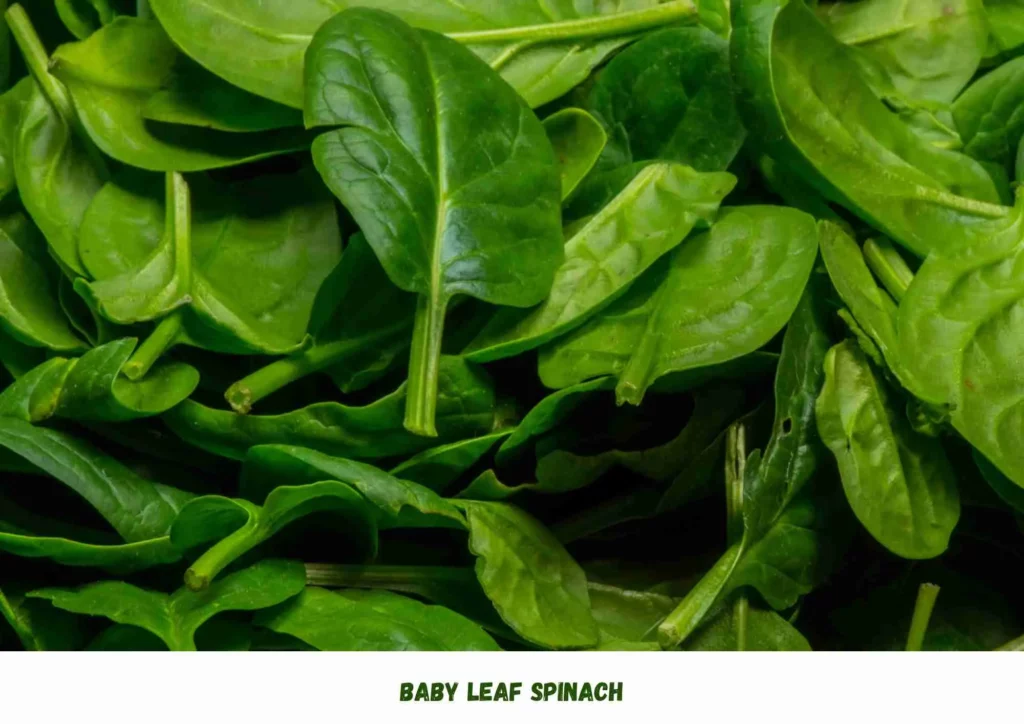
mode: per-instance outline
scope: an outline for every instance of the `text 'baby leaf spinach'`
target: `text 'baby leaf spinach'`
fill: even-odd
[[[455,42],[431,32],[415,30],[393,16],[373,10],[347,10],[335,16],[319,29],[306,55],[305,121],[309,127],[329,128],[314,141],[313,158],[324,180],[355,218],[394,284],[418,296],[412,340],[406,425],[412,432],[433,437],[439,361],[446,308],[453,295],[466,294],[495,304],[525,307],[543,300],[563,255],[559,212],[560,182],[553,151],[539,120],[509,85],[476,56]]]

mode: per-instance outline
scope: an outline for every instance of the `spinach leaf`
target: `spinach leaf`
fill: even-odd
[[[1019,110],[1024,99],[1024,58],[1018,58],[1002,65],[973,82],[956,100],[951,107],[952,113],[964,144],[964,152],[977,160],[1001,169],[1008,177],[1012,177],[1019,144],[1024,134],[1024,117]]]
[[[13,144],[15,177],[21,201],[49,244],[51,252],[66,271],[74,275],[84,275],[84,268],[78,255],[76,238],[85,210],[108,176],[107,168],[100,154],[81,128],[66,89],[47,70],[50,61],[23,11],[16,6],[5,15],[32,71],[33,79],[22,109]]]
[[[790,607],[819,580],[822,574],[824,541],[820,533],[825,510],[809,487],[823,453],[815,426],[815,403],[824,380],[823,363],[828,346],[820,280],[814,280],[807,288],[787,328],[775,383],[775,421],[772,436],[763,455],[757,450],[746,459],[740,485],[742,530],[737,532],[737,539],[659,627],[659,640],[664,648],[673,648],[686,640],[729,593],[746,584],[755,587],[774,609]]]
[[[136,347],[137,339],[126,338],[95,348],[76,359],[52,358],[22,376],[0,394],[0,416],[12,416],[31,422],[40,422],[54,416],[78,420],[125,421],[161,414],[188,398],[198,384],[199,374],[194,368],[184,363],[174,362],[159,365],[145,379],[134,381],[124,378],[120,373]]]
[[[111,545],[75,541],[60,537],[37,536],[19,528],[10,530],[0,522],[0,549],[26,557],[48,557],[66,565],[82,565],[124,569],[139,568],[176,561],[179,556],[170,544],[168,536],[171,525],[181,508],[192,496],[188,493],[143,479],[116,460],[63,432],[37,427],[17,418],[0,417],[0,445],[69,488],[99,513],[117,533],[124,543]]]
[[[730,165],[743,143],[745,132],[736,109],[729,64],[727,40],[700,26],[669,28],[652,33],[615,56],[601,72],[587,98],[587,106],[608,130],[609,141],[594,173],[600,173],[648,160],[676,161],[706,172],[724,170]]]
[[[1024,202],[1020,198],[1011,215],[1001,222],[991,222],[969,247],[943,254],[933,254],[921,265],[900,304],[897,323],[900,358],[917,382],[914,393],[926,402],[948,409],[952,425],[1001,471],[1020,485],[1024,484],[1024,460],[1015,431],[1021,426],[1020,403],[1022,388],[1016,362],[1020,341],[1017,307],[1024,289],[1014,267],[1024,250],[1021,233]]]
[[[104,317],[120,324],[159,319],[158,325],[127,366],[125,374],[138,379],[172,345],[183,343],[229,353],[280,353],[298,349],[304,342],[305,329],[319,285],[340,257],[341,243],[334,207],[309,173],[300,172],[282,177],[264,176],[231,185],[197,183],[197,201],[193,206],[189,186],[179,174],[166,175],[164,205],[152,191],[152,182],[140,190],[113,183],[106,185],[90,206],[83,222],[79,247],[83,261],[96,282],[76,281],[76,290],[96,306]],[[262,284],[249,282],[258,269]]]
[[[637,0],[599,4],[567,4],[549,5],[533,0],[497,5],[487,0],[465,0],[457,4],[425,4],[411,0],[276,0],[255,5],[233,0],[151,0],[152,9],[175,43],[205,67],[246,90],[295,107],[301,107],[303,56],[315,33],[334,13],[355,7],[369,7],[393,13],[414,26],[447,34],[470,48],[497,70],[535,107],[558,97],[584,80],[588,74],[610,54],[650,28],[693,19],[696,9],[688,0]],[[246,47],[246,58],[240,59],[233,48]]]
[[[26,651],[68,651],[80,649],[84,643],[84,636],[74,617],[47,604],[24,596],[24,591],[19,588],[5,584],[4,590],[0,590],[0,614],[12,628]]]
[[[333,592],[320,588],[309,587],[294,600],[276,609],[265,612],[258,617],[257,623],[277,632],[291,635],[320,650],[331,651],[496,651],[500,649],[491,637],[475,623],[448,608],[421,603],[410,598],[382,590],[367,591],[347,590]]]
[[[943,104],[953,101],[975,73],[985,52],[988,30],[981,0],[920,0],[908,3],[903,0],[866,0],[858,3],[833,2],[817,6],[818,15],[837,39],[853,49],[852,57],[859,65],[866,79],[884,99],[886,85],[903,97],[911,100]]]
[[[300,445],[331,454],[360,459],[394,457],[419,452],[435,444],[437,440],[416,435],[405,429],[402,424],[408,386],[404,384],[394,392],[368,405],[353,407],[334,402],[319,402],[295,411],[276,415],[241,415],[228,411],[212,409],[194,401],[186,401],[166,413],[162,418],[176,434],[192,445],[230,458],[241,459],[252,445],[276,443]],[[509,423],[508,411],[498,404],[489,378],[484,371],[458,358],[443,357],[441,361],[437,413],[439,440],[455,441],[501,429]]]
[[[565,108],[545,118],[543,124],[554,151],[560,168],[561,182],[561,192],[563,201],[570,196],[578,185],[594,166],[605,147],[607,136],[601,124],[592,116],[584,110],[576,108]]]
[[[170,81],[177,59],[177,51],[156,21],[120,17],[85,40],[58,48],[51,61],[51,70],[68,88],[85,131],[101,150],[118,161],[153,171],[191,171],[228,166],[308,148],[310,140],[306,134],[288,129],[279,132],[253,133],[225,133],[219,130],[167,125],[157,128],[147,124],[144,113],[148,99]],[[218,93],[218,88],[201,89],[208,93]]]
[[[724,210],[710,230],[690,240],[642,277],[623,297],[585,325],[541,351],[539,366],[540,377],[547,387],[562,388],[593,377],[610,374],[618,378],[616,400],[638,405],[652,382],[668,373],[719,364],[749,354],[767,342],[783,327],[797,305],[817,253],[817,230],[813,218],[796,210],[781,207],[755,206]],[[710,299],[706,289],[717,290]]]
[[[159,637],[171,651],[196,651],[195,636],[200,627],[215,615],[224,611],[252,611],[274,606],[301,593],[305,584],[305,569],[299,562],[269,559],[227,576],[204,591],[198,593],[183,589],[167,594],[147,590],[119,581],[92,583],[77,589],[41,589],[29,593],[28,597],[48,600],[57,608],[79,614],[105,617],[118,623],[139,627]]]
[[[836,457],[847,498],[858,518],[876,539],[896,554],[906,558],[931,558],[946,550],[951,533],[959,518],[960,507],[955,475],[939,441],[913,431],[909,422],[855,343],[849,340],[832,348],[825,360],[825,383],[816,407],[818,429],[822,439]]]
[[[720,202],[736,183],[734,177],[725,173],[702,174],[680,164],[653,164],[644,169],[608,204],[570,238],[565,247],[565,260],[557,270],[548,298],[537,307],[526,311],[506,309],[499,310],[464,353],[470,360],[489,361],[518,354],[560,337],[580,325],[623,293],[630,284],[661,257],[679,244],[698,223],[710,224],[714,219]]]
[[[55,6],[58,16],[70,32],[79,39],[87,38],[101,27],[112,22],[118,17],[127,14],[128,0],[55,0]]]
[[[171,543],[181,550],[190,550],[216,540],[186,571],[185,584],[191,591],[205,590],[217,575],[240,557],[297,520],[313,514],[331,513],[339,531],[344,531],[346,539],[356,544],[372,557],[377,551],[377,525],[371,510],[363,496],[354,487],[335,481],[323,481],[303,486],[280,486],[270,492],[261,507],[247,501],[217,496],[205,496],[192,500],[182,508],[170,531]]]
[[[996,60],[1019,53],[1021,46],[1024,46],[1024,4],[1019,0],[984,0],[983,4],[989,32],[989,42],[986,51],[986,60]]]
[[[454,501],[466,514],[470,532],[470,550],[477,556],[476,573],[485,591],[504,620],[520,635],[539,644],[564,648],[585,648],[597,643],[597,626],[590,608],[585,574],[546,528],[519,509],[505,502]]]
[[[458,478],[484,458],[499,442],[503,442],[514,432],[510,428],[482,436],[468,439],[425,450],[399,464],[390,471],[392,475],[416,482],[438,492],[442,492],[454,483]]]
[[[342,391],[349,392],[365,386],[393,369],[408,346],[417,298],[391,284],[362,234],[356,234],[349,242],[339,263],[322,283],[311,310],[308,330],[314,343],[288,357],[278,360],[232,384],[225,393],[225,398],[236,412],[247,414],[253,404],[299,379],[322,370],[328,372]]]
[[[541,124],[514,91],[472,53],[440,35],[414,30],[393,16],[370,10],[349,10],[338,14],[319,29],[307,54],[305,120],[309,127],[345,126],[322,134],[313,143],[314,162],[330,188],[353,214],[388,274],[400,288],[418,294],[410,360],[406,427],[417,434],[434,436],[438,369],[445,312],[451,297],[464,293],[494,304],[528,306],[544,299],[563,254],[559,213],[560,186],[555,158]],[[384,62],[396,82],[383,85],[375,83],[370,68]],[[395,217],[382,224],[385,209]]]
[[[919,137],[873,94],[844,46],[829,33],[802,0],[748,0],[736,6],[732,47],[734,73],[739,89],[740,110],[767,153],[813,183],[830,200],[840,203],[920,256],[935,248],[952,247],[963,241],[962,233],[972,226],[1005,215],[996,186],[984,169],[969,157],[936,147]],[[949,233],[950,223],[958,226],[958,233]]]
[[[0,326],[17,341],[30,346],[41,347],[61,352],[81,352],[86,346],[74,333],[55,297],[55,279],[49,267],[51,263],[45,251],[45,242],[30,221],[19,211],[5,217],[0,217]]]
[[[23,107],[32,89],[33,81],[29,78],[23,78],[12,88],[5,90],[0,96],[0,199],[4,198],[16,188],[14,164],[14,147],[16,135]]]

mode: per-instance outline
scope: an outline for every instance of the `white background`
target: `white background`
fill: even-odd
[[[27,724],[58,722],[121,724],[290,723],[309,717],[322,722],[408,721],[412,724],[465,722],[535,724],[539,722],[643,724],[638,717],[659,717],[659,722],[831,723],[950,722],[965,724],[1022,720],[1021,695],[1024,690],[1024,656],[1011,653],[969,654],[793,653],[789,654],[685,653],[211,653],[195,654],[90,652],[66,654],[0,653],[0,721]],[[624,701],[612,703],[531,702],[528,698],[532,681],[624,681]],[[403,681],[459,681],[456,702],[400,702],[398,689]],[[514,703],[464,701],[468,681],[523,681],[525,693]]]

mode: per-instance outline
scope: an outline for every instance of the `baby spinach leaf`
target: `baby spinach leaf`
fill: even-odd
[[[243,555],[268,539],[287,526],[308,515],[328,512],[337,518],[337,529],[344,532],[346,538],[371,556],[377,553],[377,525],[367,500],[351,486],[337,481],[323,481],[301,486],[280,486],[270,492],[261,506],[246,501],[217,496],[205,496],[192,500],[182,508],[170,531],[171,544],[184,551],[215,541],[214,545],[204,552],[185,572],[185,584],[192,591],[203,591],[216,576]]]
[[[128,0],[55,0],[56,11],[61,20],[67,28],[75,37],[82,39],[86,38],[103,26],[112,22],[120,15],[126,14],[129,4]]]
[[[828,347],[821,280],[812,279],[787,327],[775,383],[775,421],[772,436],[763,455],[757,450],[746,459],[742,478],[742,534],[659,627],[659,640],[666,649],[677,646],[691,635],[719,602],[740,585],[753,585],[775,609],[793,606],[800,595],[808,592],[821,576],[823,542],[820,532],[824,521],[817,499],[806,490],[817,469],[822,453],[815,426],[815,403],[823,382],[823,362]]]
[[[864,80],[846,48],[834,38],[801,0],[750,0],[736,6],[732,49],[734,74],[739,88],[740,110],[767,153],[813,183],[830,200],[838,202],[922,257],[934,248],[950,247],[962,242],[962,233],[949,233],[950,223],[963,229],[1005,215],[997,189],[987,172],[971,158],[939,148],[922,139],[882,104]]]
[[[0,417],[0,445],[72,490],[99,513],[119,535],[125,544],[103,545],[52,537],[36,536],[22,529],[0,531],[0,549],[27,557],[48,557],[67,565],[83,565],[122,569],[140,568],[176,560],[180,557],[170,544],[168,532],[180,509],[192,497],[188,493],[143,479],[116,460],[65,433],[38,427],[17,418]]]
[[[141,111],[146,122],[153,121],[237,133],[255,133],[303,125],[300,111],[247,92],[211,73],[185,55],[178,52],[171,74],[163,81],[161,88],[146,99]],[[263,134],[257,141],[266,149],[291,140],[298,145],[299,134]],[[154,127],[155,134],[165,141],[183,138],[184,130],[170,136],[165,128]],[[227,146],[237,149],[239,145]]]
[[[877,90],[888,85],[904,98],[942,104],[953,101],[975,73],[985,52],[988,30],[981,0],[920,0],[908,3],[903,0],[867,0],[855,3],[833,2],[817,6],[818,15],[837,39],[853,49],[852,57],[861,68],[867,81]]]
[[[609,141],[594,173],[600,173],[648,160],[677,161],[700,171],[722,171],[728,167],[740,149],[746,135],[735,105],[734,91],[729,70],[728,41],[707,29],[697,26],[668,28],[649,34],[614,57],[601,72],[588,97],[587,106],[608,130]]]
[[[159,318],[159,324],[129,363],[126,374],[137,379],[170,347],[180,342],[228,353],[283,353],[301,347],[317,288],[340,257],[341,243],[334,207],[308,171],[278,177],[264,176],[230,185],[197,182],[194,207],[188,186],[179,174],[167,174],[164,205],[152,192],[152,182],[141,190],[114,183],[105,186],[88,210],[81,232],[79,251],[95,282],[78,281],[75,288],[107,318],[122,325]],[[259,273],[260,284],[251,283],[253,273]]]
[[[674,609],[677,599],[656,592],[632,590],[590,581],[587,586],[594,617],[599,629],[600,642],[597,648],[601,650],[658,650],[658,645],[652,636],[660,621]]]
[[[453,505],[429,489],[416,483],[400,479],[368,464],[329,455],[305,448],[285,445],[261,445],[252,448],[246,457],[242,475],[242,490],[249,499],[267,497],[283,481],[302,484],[331,479],[343,482],[358,490],[376,509],[375,518],[378,525],[383,528],[410,526],[415,527],[464,527],[463,515]]]
[[[1019,144],[1024,134],[1024,116],[1021,112],[1021,105],[1024,100],[1024,58],[1017,58],[1006,63],[981,77],[969,86],[956,100],[951,109],[964,145],[964,152],[977,160],[1003,169],[1008,176],[1012,177]]]
[[[582,648],[594,646],[598,639],[597,625],[591,612],[585,574],[545,527],[517,508],[504,502],[454,501],[466,514],[470,532],[470,550],[477,556],[476,573],[485,591],[506,623],[524,638],[539,644],[560,648]]]
[[[983,5],[989,32],[989,40],[986,52],[986,60],[996,60],[1017,54],[1024,43],[1024,4],[1019,0],[984,0]]]
[[[491,637],[475,623],[448,608],[421,603],[413,599],[383,590],[361,591],[355,590],[329,591],[311,586],[293,601],[258,616],[257,623],[277,632],[291,635],[320,650],[329,651],[496,651],[500,649]]]
[[[161,414],[188,398],[199,383],[198,371],[185,363],[175,362],[159,365],[144,379],[137,381],[126,379],[120,373],[136,346],[136,339],[125,338],[91,350],[81,357],[73,359],[52,358],[25,374],[0,394],[0,415],[16,417],[31,422],[40,422],[54,416],[78,420],[125,421]]]
[[[617,376],[616,400],[638,405],[652,383],[667,373],[720,364],[752,352],[770,340],[783,327],[797,305],[817,253],[817,231],[813,218],[796,210],[781,207],[753,206],[724,210],[710,230],[690,240],[645,275],[623,297],[585,325],[541,351],[538,371],[545,385],[558,389],[600,375]],[[707,293],[709,287],[717,291],[712,298]]]
[[[825,360],[825,383],[816,408],[818,429],[822,439],[836,457],[847,498],[856,516],[879,542],[898,555],[914,559],[935,557],[945,551],[961,510],[954,472],[938,440],[914,432],[901,409],[895,403],[855,342],[849,340],[832,348]]]
[[[310,127],[343,126],[318,135],[313,147],[314,162],[327,184],[351,212],[393,282],[418,296],[410,361],[406,427],[417,434],[433,436],[438,369],[445,312],[451,297],[464,293],[490,303],[523,307],[538,303],[547,294],[562,256],[559,171],[542,125],[518,95],[492,69],[456,42],[430,32],[414,30],[393,16],[378,11],[354,9],[341,12],[318,29],[306,57],[305,123]],[[386,64],[393,83],[378,84],[371,68]]]
[[[600,123],[586,111],[576,108],[565,108],[545,118],[543,125],[554,150],[561,174],[561,192],[563,200],[567,198],[593,167],[605,146],[607,139],[606,133]]]
[[[438,492],[442,492],[455,482],[458,478],[475,465],[499,443],[507,439],[514,431],[510,429],[496,432],[476,438],[472,438],[425,450],[404,461],[390,471],[392,475],[416,482]]]
[[[68,88],[85,131],[102,151],[120,162],[154,171],[192,171],[230,166],[279,154],[303,150],[309,146],[310,139],[304,132],[287,129],[262,133],[226,133],[219,130],[167,125],[157,128],[147,123],[143,113],[148,99],[170,81],[179,54],[156,21],[122,16],[84,40],[57,48],[51,62],[51,70]],[[205,92],[218,93],[215,87]]]
[[[199,628],[215,615],[224,611],[252,611],[274,606],[301,593],[305,585],[305,569],[300,563],[270,559],[229,575],[203,591],[196,593],[183,588],[170,595],[147,590],[119,581],[93,583],[77,589],[42,589],[29,593],[28,597],[48,600],[57,608],[79,614],[105,617],[117,623],[137,626],[157,636],[173,651],[196,651],[195,636]]]
[[[975,450],[973,454],[973,459],[982,477],[989,485],[1001,500],[1019,513],[1024,513],[1024,490],[1001,472],[988,460]]]
[[[299,445],[331,454],[360,459],[392,457],[417,453],[433,445],[438,441],[410,433],[402,424],[408,385],[404,384],[394,392],[366,406],[354,407],[334,402],[316,403],[295,411],[276,415],[241,415],[227,411],[213,409],[189,400],[170,410],[163,418],[170,428],[185,441],[197,447],[231,458],[242,459],[248,449],[254,445],[274,443]],[[489,433],[508,426],[507,411],[497,403],[490,380],[483,371],[458,358],[442,357],[437,410],[437,422],[440,441],[454,441]]]
[[[623,293],[630,284],[661,257],[679,244],[698,223],[710,224],[714,219],[720,202],[735,184],[735,178],[725,173],[700,173],[680,164],[654,164],[645,168],[608,204],[570,238],[565,247],[565,260],[555,273],[554,282],[548,297],[541,305],[528,311],[500,309],[464,353],[470,360],[489,361],[518,354],[561,336],[580,325]]]
[[[225,393],[225,398],[236,412],[247,414],[253,404],[291,383],[318,371],[327,371],[342,390],[347,392],[364,386],[390,371],[408,347],[417,297],[392,285],[362,234],[356,234],[349,242],[339,263],[323,282],[313,304],[308,328],[314,342],[291,356],[278,360],[232,384]]]
[[[31,92],[33,81],[27,77],[22,79],[12,88],[5,90],[0,96],[0,199],[4,198],[11,192],[15,190],[14,147],[17,130],[24,105]]]
[[[648,29],[694,19],[696,8],[687,0],[637,0],[594,5],[561,4],[553,6],[533,0],[497,5],[489,0],[465,0],[457,4],[425,4],[411,0],[276,0],[255,5],[228,0],[151,0],[152,9],[174,42],[201,64],[239,87],[294,107],[301,107],[303,56],[317,29],[336,13],[352,7],[370,7],[396,14],[411,25],[449,35],[467,46],[497,70],[534,107],[558,97],[584,80],[607,56]],[[229,49],[240,47],[249,49],[243,59]]]
[[[1024,288],[1016,268],[1024,248],[1021,239],[1024,202],[1020,197],[1010,216],[1000,222],[991,222],[970,247],[931,256],[921,265],[900,304],[897,325],[901,360],[917,382],[913,392],[927,403],[948,408],[952,425],[992,463],[1020,486],[1024,481],[1024,460],[1016,431],[1021,427],[1021,397],[1024,392],[1016,365],[1020,344],[1018,309]]]
[[[0,326],[10,335],[23,344],[64,352],[77,352],[85,350],[85,345],[73,332],[56,299],[54,276],[48,267],[51,263],[46,254],[44,241],[30,221],[20,211],[0,218]]]

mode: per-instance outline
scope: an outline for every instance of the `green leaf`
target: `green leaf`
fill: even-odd
[[[23,78],[12,88],[5,90],[0,96],[0,200],[16,189],[14,161],[14,148],[17,130],[24,105],[32,91],[33,81],[29,78]]]
[[[84,130],[102,151],[118,161],[152,171],[193,171],[230,166],[308,148],[310,140],[308,134],[290,129],[260,133],[226,133],[219,130],[169,125],[154,129],[147,123],[144,113],[148,99],[171,81],[179,53],[157,22],[122,16],[81,42],[64,45],[57,49],[51,61],[52,72],[68,87]],[[193,91],[217,94],[217,87]]]
[[[690,240],[645,275],[623,297],[585,325],[541,351],[539,373],[546,387],[562,388],[593,377],[612,375],[617,376],[616,396],[619,401],[638,405],[653,382],[668,373],[715,365],[746,355],[765,344],[782,328],[796,307],[817,253],[817,232],[813,218],[796,210],[779,207],[754,206],[732,208],[722,213],[710,230]],[[707,293],[708,288],[717,290],[712,298]],[[755,255],[748,253],[753,247],[760,251]]]
[[[121,324],[160,319],[151,337],[144,342],[125,372],[138,379],[164,351],[178,342],[234,354],[283,353],[298,349],[304,342],[306,325],[320,284],[341,256],[341,241],[333,206],[310,171],[281,176],[262,176],[235,184],[215,184],[197,179],[194,205],[190,204],[192,193],[180,175],[167,174],[164,205],[155,193],[153,177],[147,177],[142,188],[132,183],[138,176],[128,175],[119,183],[110,183],[96,197],[83,221],[79,249],[94,282],[76,281],[76,289],[106,318]],[[252,275],[258,274],[261,284],[251,284]]]
[[[93,583],[77,589],[42,589],[28,593],[29,597],[49,600],[57,608],[79,614],[105,617],[117,623],[136,626],[157,635],[172,651],[196,651],[195,636],[198,629],[212,617],[224,611],[252,611],[274,606],[301,593],[305,586],[305,570],[301,563],[269,559],[227,576],[199,594],[182,588],[172,594],[153,592],[119,581]]]
[[[775,382],[775,419],[772,435],[763,455],[757,450],[747,458],[742,485],[742,537],[730,546],[659,628],[659,641],[668,649],[685,641],[728,594],[742,585],[753,585],[775,609],[793,606],[800,595],[809,592],[822,576],[825,541],[823,534],[826,520],[823,503],[808,488],[823,454],[815,426],[815,404],[824,379],[823,364],[828,345],[822,279],[812,279],[787,327]]]
[[[836,457],[847,498],[858,519],[879,542],[898,555],[914,559],[935,557],[946,550],[954,527],[959,519],[960,507],[955,475],[939,440],[914,432],[903,412],[856,344],[849,340],[832,348],[825,360],[826,381],[816,407],[818,428],[823,440]]]
[[[416,482],[438,492],[443,492],[488,454],[499,443],[507,439],[514,431],[510,429],[472,438],[425,450],[399,464],[390,471],[392,475]]]
[[[468,358],[479,361],[489,361],[522,353],[564,335],[584,322],[625,292],[631,283],[660,258],[678,245],[699,222],[709,225],[713,222],[720,202],[735,184],[735,177],[725,173],[702,174],[680,164],[653,164],[644,169],[609,203],[570,238],[565,247],[565,260],[558,269],[549,296],[538,307],[527,310],[499,310],[465,352]]]
[[[465,501],[455,503],[466,513],[470,532],[470,549],[477,557],[476,572],[482,586],[501,616],[512,629],[525,638],[539,644],[556,648],[582,648],[594,646],[598,639],[597,625],[591,611],[585,574],[547,529],[531,517],[514,506],[505,503]]]
[[[80,39],[86,38],[104,25],[109,24],[120,15],[127,14],[130,0],[55,0],[56,11],[61,20],[70,32]]]
[[[0,445],[58,481],[78,495],[111,525],[125,544],[110,545],[81,542],[58,537],[37,536],[20,529],[10,530],[0,522],[0,549],[25,557],[48,557],[66,565],[135,569],[175,561],[180,557],[170,544],[168,532],[180,509],[193,496],[182,491],[144,479],[116,460],[65,433],[38,427],[17,418],[0,417]]]
[[[959,132],[963,141],[965,153],[981,162],[1001,167],[1012,179],[1019,143],[1024,134],[1024,117],[1019,112],[1019,108],[1024,99],[1024,58],[1017,58],[1002,65],[973,82],[957,99],[951,108]]]
[[[276,443],[298,445],[338,456],[365,459],[393,457],[414,454],[437,444],[438,440],[415,435],[404,428],[402,423],[407,387],[404,383],[396,391],[365,406],[354,407],[335,402],[322,402],[279,415],[243,415],[207,407],[194,401],[186,401],[166,413],[162,418],[178,436],[194,446],[234,459],[242,459],[249,448],[255,445]],[[498,405],[490,379],[484,371],[458,358],[443,357],[441,361],[437,422],[440,441],[452,442],[493,432],[507,427],[506,410]]]
[[[22,376],[0,394],[0,415],[17,417],[30,422],[38,422],[54,417],[82,420],[109,421],[125,421],[161,414],[188,398],[198,385],[199,375],[194,368],[184,363],[174,362],[159,365],[142,380],[132,381],[119,374],[136,347],[136,339],[125,338],[91,350],[78,359],[52,358]]]
[[[326,371],[344,392],[361,388],[386,374],[402,361],[409,342],[417,297],[392,285],[362,234],[357,234],[350,239],[338,264],[321,285],[311,311],[309,331],[313,338],[313,344],[290,356],[274,362],[232,384],[224,394],[234,410],[242,414],[247,414],[255,403],[289,384],[321,370]]]
[[[201,64],[241,88],[291,106],[301,107],[303,58],[315,32],[335,13],[353,7],[366,6],[393,13],[412,25],[450,35],[473,50],[496,69],[534,107],[558,97],[585,79],[607,56],[648,29],[692,19],[697,9],[688,1],[639,0],[580,6],[563,3],[552,6],[533,0],[496,5],[488,0],[465,0],[457,4],[437,3],[424,4],[410,0],[335,0],[275,0],[254,5],[236,0],[151,0],[151,8],[176,44]],[[234,49],[247,48],[242,60]]]
[[[602,71],[588,96],[587,106],[604,125],[610,139],[594,173],[598,176],[645,160],[678,161],[704,172],[725,171],[737,155],[746,135],[735,105],[735,93],[729,69],[728,41],[707,29],[699,26],[669,28],[649,34],[614,57]]]
[[[478,58],[457,43],[433,33],[414,30],[395,17],[378,11],[359,9],[341,12],[319,28],[306,56],[306,126],[343,128],[323,132],[313,143],[314,162],[329,187],[353,215],[394,284],[418,295],[410,361],[406,427],[417,434],[433,436],[438,366],[445,312],[452,297],[463,293],[494,304],[524,307],[540,302],[548,292],[562,256],[559,170],[542,125],[518,95]],[[377,85],[367,67],[385,63],[393,83]]]
[[[27,211],[46,239],[52,254],[64,268],[77,275],[85,274],[85,269],[78,255],[77,234],[87,207],[102,187],[107,175],[106,169],[97,165],[95,157],[88,152],[83,141],[76,136],[71,127],[54,108],[37,84],[33,84],[22,112],[14,143],[14,167],[19,195]]]
[[[902,96],[911,100],[942,104],[952,102],[978,69],[985,51],[988,32],[981,0],[868,0],[857,3],[834,2],[817,6],[818,15],[837,39],[854,50],[853,55],[869,83],[876,88],[889,86]]]
[[[45,243],[38,231],[22,213],[16,212],[0,219],[0,327],[19,342],[35,347],[42,347],[61,352],[81,352],[87,347],[74,333],[57,302],[54,276],[51,272],[52,263],[46,254]]]
[[[369,591],[347,590],[334,592],[312,587],[306,589],[298,598],[279,608],[260,615],[256,623],[279,633],[289,634],[320,650],[329,651],[496,651],[500,649],[490,636],[476,624],[459,614],[441,606],[427,605],[401,595],[381,590]]]
[[[364,497],[351,486],[337,481],[323,481],[306,485],[276,487],[269,493],[261,506],[246,501],[217,496],[205,496],[194,499],[183,507],[170,531],[171,543],[181,550],[191,550],[216,540],[185,572],[185,585],[192,591],[203,591],[217,575],[242,556],[297,520],[314,514],[331,513],[338,531],[343,531],[348,542],[372,556],[377,552],[377,525],[372,509]]]
[[[1015,267],[1024,250],[1022,231],[1024,199],[1020,198],[1011,215],[1004,220],[990,222],[971,237],[974,243],[961,249],[932,255],[921,265],[900,304],[897,325],[901,360],[915,380],[914,393],[927,403],[949,409],[951,424],[980,452],[1017,484],[1024,486],[1024,451],[1018,443],[1018,432],[1024,431],[1021,402],[1024,397],[1024,382],[1018,364],[1021,343],[1019,301],[1024,293],[1024,282]]]
[[[811,651],[811,646],[801,633],[785,619],[774,611],[751,608],[748,612],[745,624],[746,634],[744,651]],[[701,628],[686,642],[684,649],[691,651],[738,651],[736,616],[732,607],[727,607],[705,626]]]
[[[565,108],[545,118],[543,124],[554,151],[560,169],[561,181],[561,194],[564,202],[593,167],[605,146],[607,139],[604,129],[596,119],[584,110],[577,108]]]
[[[960,243],[963,234],[950,232],[951,224],[968,226],[1006,213],[999,204],[999,192],[985,169],[968,157],[936,147],[918,135],[877,98],[860,73],[847,48],[830,34],[802,0],[747,0],[735,6],[732,54],[740,108],[748,128],[767,153],[815,185],[827,199],[840,203],[918,255]]]

